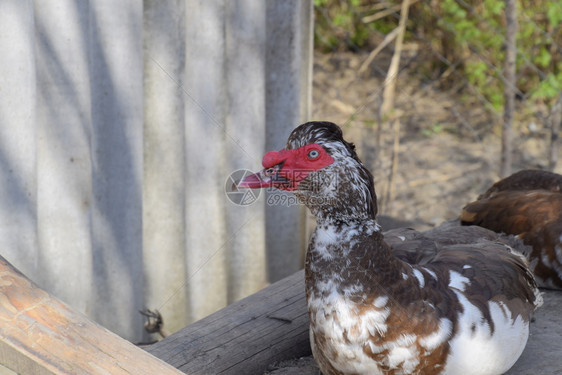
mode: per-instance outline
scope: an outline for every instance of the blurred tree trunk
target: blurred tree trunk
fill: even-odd
[[[549,170],[553,172],[557,164],[558,154],[558,142],[560,125],[562,124],[562,92],[560,92],[557,100],[551,110],[550,119],[550,128],[551,134],[549,150]]]
[[[516,0],[506,0],[506,54],[504,68],[504,75],[505,79],[504,88],[504,109],[502,129],[502,144],[500,174],[502,178],[511,174],[512,158],[512,126],[515,101],[516,67],[516,37],[517,29],[516,6]]]
[[[395,49],[384,84],[383,99],[382,105],[380,110],[383,117],[386,113],[394,107],[395,90],[396,80],[399,71],[399,66],[403,43],[404,34],[407,20],[408,20],[408,13],[410,4],[410,0],[404,0],[401,7],[400,22],[399,20],[398,32],[396,39]]]

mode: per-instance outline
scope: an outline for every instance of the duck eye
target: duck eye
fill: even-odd
[[[307,156],[308,156],[309,159],[314,159],[318,158],[320,154],[318,150],[314,150],[314,149],[309,151]]]
[[[274,173],[274,168],[269,168],[265,170],[264,173],[265,176],[268,177],[272,176]]]

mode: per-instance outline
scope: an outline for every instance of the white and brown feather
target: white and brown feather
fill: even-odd
[[[526,261],[512,246],[525,246],[520,242],[477,227],[461,227],[451,222],[424,234],[411,230],[393,231],[387,234],[388,243],[376,222],[376,198],[372,177],[356,155],[352,144],[344,141],[339,127],[330,123],[307,123],[297,128],[289,139],[287,148],[298,148],[310,143],[321,144],[335,160],[330,166],[310,174],[295,193],[317,217],[317,227],[311,239],[306,260],[306,292],[311,325],[310,330],[313,353],[324,374],[501,374],[511,367],[523,350],[528,336],[528,327],[532,313],[542,300]],[[322,184],[324,174],[333,176],[330,184]],[[335,175],[338,184],[332,183]]]

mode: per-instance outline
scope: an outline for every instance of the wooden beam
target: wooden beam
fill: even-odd
[[[304,290],[304,271],[300,271],[199,321],[192,324],[146,349],[150,353],[188,374],[262,374],[272,362],[309,355],[311,355],[308,332],[309,323]]]
[[[150,375],[157,374],[164,375],[181,374],[177,370],[87,318],[83,315],[73,311],[70,307],[41,289],[13,267],[10,263],[0,256],[0,363],[11,370],[21,374],[53,375],[68,374],[119,374]]]

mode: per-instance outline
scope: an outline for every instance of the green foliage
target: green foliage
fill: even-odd
[[[559,73],[556,75],[550,72],[538,85],[533,91],[531,97],[535,99],[552,99],[557,97],[560,92],[562,92],[562,73]],[[562,69],[559,69],[560,72]]]
[[[387,18],[378,22],[372,22],[366,23],[363,21],[364,17],[372,14],[373,4],[379,3],[371,0],[314,0],[315,16],[315,43],[317,48],[327,51],[346,49],[357,51],[363,48],[369,47],[369,43],[376,34],[386,34],[396,27],[398,20]],[[398,1],[390,1],[388,5],[395,5],[401,3]]]
[[[505,54],[503,48],[505,42],[502,21],[505,4],[504,0],[489,0],[465,2],[458,2],[454,0],[446,0],[441,3],[438,25],[448,31],[448,35],[454,35],[454,42],[462,47],[459,54],[453,58],[462,60],[461,68],[468,82],[484,96],[492,107],[499,111],[503,105],[503,85],[500,76]]]
[[[562,88],[562,4],[558,1],[529,1],[523,1],[519,9],[520,13],[519,32],[517,40],[519,55],[518,63],[520,76],[518,86],[524,91],[529,92],[531,98],[542,100],[553,100],[558,94]],[[541,74],[537,75],[537,69]]]
[[[428,137],[439,134],[443,132],[444,128],[443,124],[437,123],[438,124],[433,124],[430,128],[426,129],[423,129],[421,133],[425,136]]]
[[[558,1],[554,1],[552,2],[548,2],[547,6],[546,15],[548,19],[550,26],[555,28],[555,27],[559,26],[562,22],[562,3]]]
[[[418,1],[411,6],[406,38],[406,42],[428,43],[433,53],[428,64],[428,75],[433,77],[452,67],[498,111],[503,107],[503,83],[502,76],[505,54],[505,0],[441,0],[437,1]],[[562,89],[562,0],[519,0],[517,4],[518,18],[518,32],[516,37],[517,53],[517,87],[524,97],[545,101],[553,100]],[[315,0],[316,27],[315,34],[317,47],[326,50],[342,49],[361,50],[371,50],[384,36],[397,27],[400,1],[346,0]],[[388,15],[371,21],[373,15],[389,9],[395,10]],[[454,75],[449,79],[458,79],[458,75]]]

